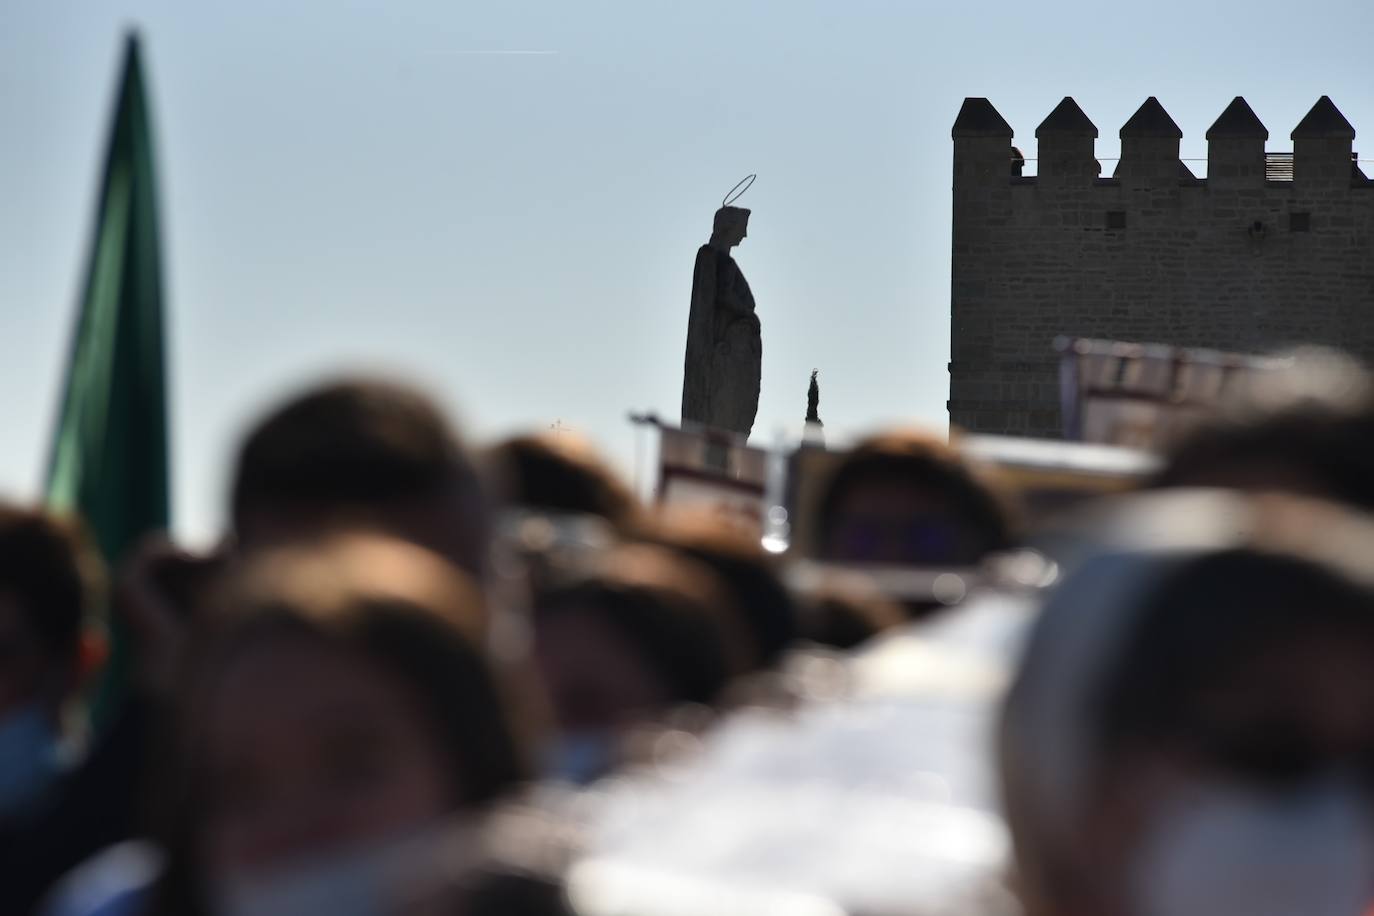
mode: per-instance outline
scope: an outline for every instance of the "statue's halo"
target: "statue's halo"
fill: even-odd
[[[727,194],[722,203],[722,207],[727,207],[731,205],[747,192],[757,178],[756,173],[751,173],[734,186]]]

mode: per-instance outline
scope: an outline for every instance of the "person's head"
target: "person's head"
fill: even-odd
[[[247,549],[311,538],[337,527],[361,527],[383,531],[428,547],[477,575],[483,570],[487,546],[487,512],[477,475],[462,445],[441,410],[422,392],[388,381],[355,378],[322,385],[291,399],[258,423],[240,448],[232,485],[232,518],[239,545]]]
[[[77,524],[38,510],[0,503],[0,723],[18,709],[38,705],[54,717],[59,706],[74,691],[93,663],[94,616],[100,607],[104,583],[103,563]]]
[[[727,247],[733,247],[739,245],[747,235],[748,222],[751,211],[748,209],[725,205],[716,211],[713,222],[712,242]]]
[[[0,504],[0,822],[36,815],[62,773],[58,750],[63,738],[62,709],[98,663],[103,642],[91,619],[100,607],[104,576],[100,558],[76,525],[38,510]]]
[[[1187,916],[1206,913],[1365,912],[1374,899],[1374,685],[1374,583],[1366,573],[1374,529],[1327,506],[1196,502],[1196,511],[1223,512],[1234,532],[1212,543],[1108,553],[1089,561],[1060,587],[1038,620],[1002,716],[1002,782],[1018,867],[1017,880],[1031,916]]]
[[[1288,356],[1288,368],[1272,369],[1243,378],[1227,402],[1207,422],[1196,425],[1169,448],[1164,465],[1147,484],[1153,488],[1218,487],[1249,491],[1283,491],[1344,503],[1366,510],[1374,509],[1374,385],[1374,379],[1363,367],[1342,353],[1305,347]]]
[[[798,634],[797,609],[791,596],[757,538],[738,528],[723,524],[715,513],[671,512],[660,517],[650,538],[709,568],[731,595],[730,608],[737,611],[751,646],[749,667],[754,670],[772,667]]]
[[[816,530],[820,557],[828,561],[934,567],[973,565],[988,553],[1011,546],[1012,526],[1005,503],[954,449],[925,434],[913,431],[895,431],[866,439],[841,460],[819,494]]]
[[[498,444],[487,453],[497,501],[504,506],[526,508],[548,512],[599,516],[619,530],[626,530],[638,524],[642,509],[633,492],[610,468],[585,439],[572,435],[535,434],[512,437]]]
[[[610,551],[583,574],[537,597],[534,605],[535,655],[550,695],[558,727],[564,733],[616,733],[655,717],[680,703],[712,704],[733,677],[742,670],[747,651],[736,613],[729,605],[729,596],[707,567],[650,545],[627,545]]]
[[[1151,488],[1202,487],[1212,486],[1247,491],[1281,491],[1327,499],[1367,510],[1374,510],[1374,406],[1357,410],[1313,406],[1203,426],[1184,440],[1168,455],[1164,466],[1148,484]]]
[[[246,883],[333,855],[342,855],[414,833],[445,815],[478,810],[515,788],[527,775],[526,727],[502,673],[484,650],[486,620],[473,582],[440,557],[408,542],[356,534],[316,545],[262,552],[226,574],[198,614],[203,630],[187,662],[173,731],[167,845],[173,856],[163,890],[169,910],[199,911]]]

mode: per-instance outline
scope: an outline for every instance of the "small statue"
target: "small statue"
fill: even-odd
[[[818,414],[819,397],[818,370],[813,369],[810,378],[807,400],[807,413],[804,422],[818,426],[824,426]]]
[[[682,419],[748,436],[756,418],[761,379],[761,327],[750,287],[729,251],[746,237],[750,210],[729,205],[743,193],[737,184],[715,215],[710,241],[699,249],[695,265],[684,367]]]
[[[813,369],[810,378],[807,399],[807,412],[803,429],[802,441],[803,445],[823,447],[825,443],[823,423],[820,418],[818,410],[820,394],[818,380],[818,370]]]

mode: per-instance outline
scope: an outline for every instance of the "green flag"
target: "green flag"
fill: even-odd
[[[117,565],[142,534],[167,528],[169,518],[168,451],[163,341],[161,278],[152,141],[137,38],[128,37],[105,164],[86,276],[69,362],[59,422],[53,438],[46,497],[51,508],[79,514],[88,525],[108,563]],[[97,722],[106,719],[123,694],[129,666],[128,638],[118,620],[112,622],[110,663],[95,696]]]

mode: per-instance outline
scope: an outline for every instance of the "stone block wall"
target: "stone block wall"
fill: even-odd
[[[950,423],[971,431],[1039,437],[1060,436],[1056,339],[1059,334],[1259,353],[1303,341],[1340,346],[1374,362],[1374,187],[1352,160],[1353,129],[1325,96],[1293,132],[1292,179],[1275,180],[1285,162],[1271,156],[1266,170],[1266,129],[1238,97],[1208,132],[1208,179],[1195,179],[1177,156],[1181,132],[1153,97],[1121,129],[1122,155],[1112,177],[1103,177],[1092,150],[1098,129],[1068,97],[1037,129],[1038,176],[1022,178],[1011,147],[1012,130],[986,99],[967,99],[954,128]]]

